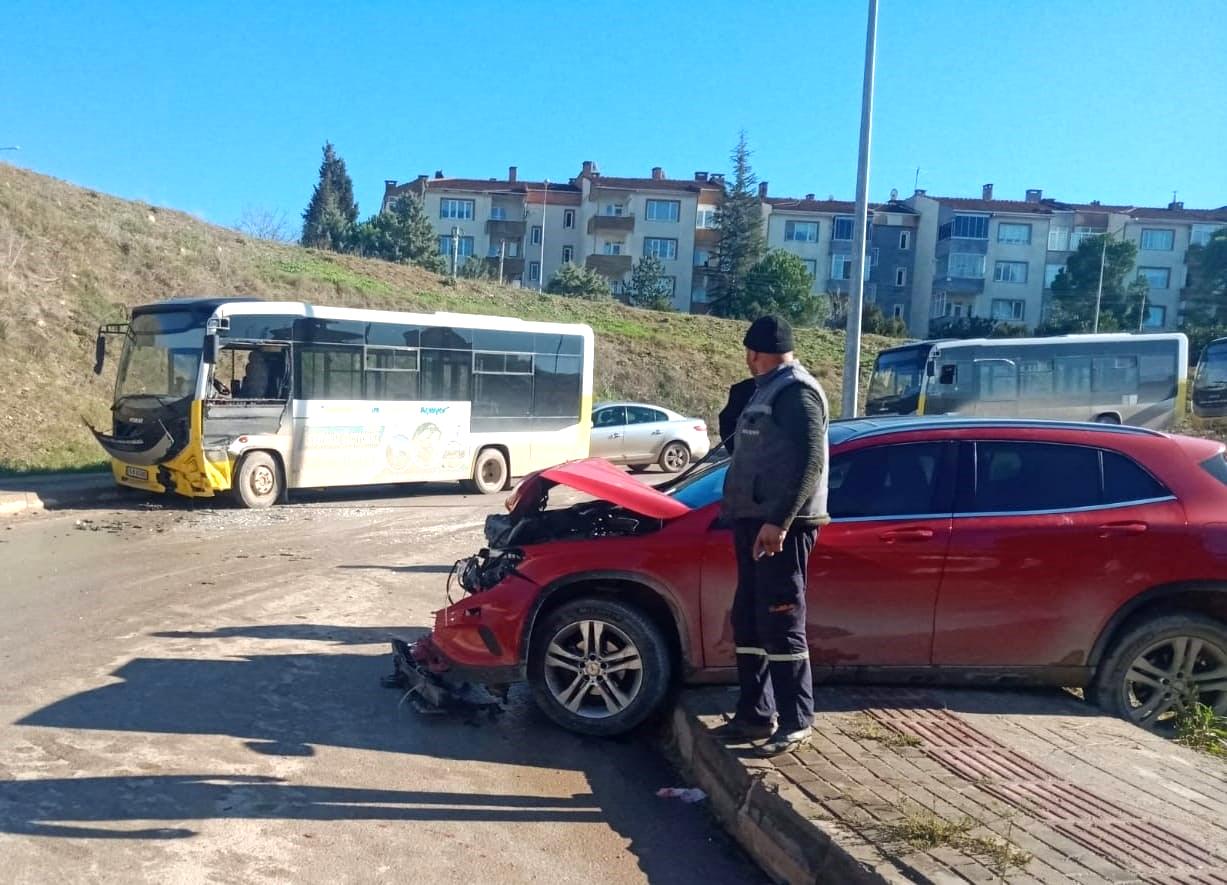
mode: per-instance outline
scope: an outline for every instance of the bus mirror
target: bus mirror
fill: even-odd
[[[934,363],[930,361],[926,363],[926,377],[930,378],[934,377]]]
[[[220,353],[220,340],[217,334],[210,334],[205,337],[205,361],[210,364],[216,365],[219,359]]]
[[[100,331],[96,339],[94,375],[100,375],[102,370],[105,359],[106,343],[105,333]]]
[[[956,379],[956,366],[952,365],[946,365],[942,367],[938,382],[943,385],[950,385],[955,383]]]

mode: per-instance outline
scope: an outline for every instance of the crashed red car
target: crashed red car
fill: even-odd
[[[815,679],[906,683],[1079,686],[1101,707],[1151,729],[1172,729],[1177,714],[1195,698],[1227,714],[1227,461],[1222,443],[1127,427],[1015,421],[928,418],[852,420],[831,425],[830,525],[823,528],[810,563],[807,630]],[[649,487],[600,460],[557,466],[526,478],[509,501],[510,513],[487,519],[487,548],[457,568],[464,597],[437,613],[433,634],[397,656],[402,675],[440,699],[457,692],[527,680],[542,710],[562,726],[588,734],[613,734],[632,728],[661,708],[672,684],[734,681],[734,650],[728,616],[736,579],[730,532],[719,513],[725,463],[704,464],[663,491]],[[594,499],[550,510],[550,490],[565,485]]]

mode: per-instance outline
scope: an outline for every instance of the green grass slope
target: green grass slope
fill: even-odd
[[[102,459],[81,418],[106,427],[115,359],[100,378],[92,374],[93,342],[99,323],[120,320],[131,306],[187,295],[240,295],[323,304],[432,312],[437,310],[588,323],[595,331],[597,344],[596,399],[627,398],[657,403],[713,422],[729,385],[745,375],[740,340],[745,324],[713,318],[635,310],[614,302],[593,302],[549,296],[493,284],[452,280],[412,267],[333,254],[254,239],[176,211],[119,199],[0,163],[0,471],[78,469]],[[799,330],[798,355],[823,382],[838,409],[844,335],[826,330]],[[871,338],[865,341],[865,366],[888,340]]]

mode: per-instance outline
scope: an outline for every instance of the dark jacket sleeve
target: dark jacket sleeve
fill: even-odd
[[[795,493],[773,504],[775,508],[771,515],[771,523],[787,529],[807,499],[813,492],[826,466],[824,459],[823,435],[826,427],[826,418],[820,398],[816,392],[802,384],[794,384],[780,393],[773,404],[775,420],[805,454],[794,482],[788,483]]]
[[[733,450],[735,430],[739,417],[752,396],[756,387],[755,379],[749,378],[730,386],[726,407],[719,414],[718,426],[720,437],[725,443],[726,448],[731,454]]]

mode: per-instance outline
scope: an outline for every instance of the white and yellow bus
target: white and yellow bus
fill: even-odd
[[[476,315],[403,313],[241,299],[186,299],[134,308],[129,323],[105,325],[98,336],[96,372],[101,372],[108,336],[122,336],[124,345],[117,372],[111,433],[94,433],[111,458],[116,482],[130,487],[202,498],[229,491],[245,507],[267,507],[295,489],[461,479],[475,492],[494,493],[510,486],[511,478],[588,454],[592,397],[593,336],[590,327]]]
[[[1183,333],[1113,334],[1044,337],[925,341],[882,350],[875,359],[865,410],[866,415],[956,414],[974,416],[1033,418],[1137,425],[1160,429],[1169,427],[1185,415],[1187,389],[1188,341]]]

